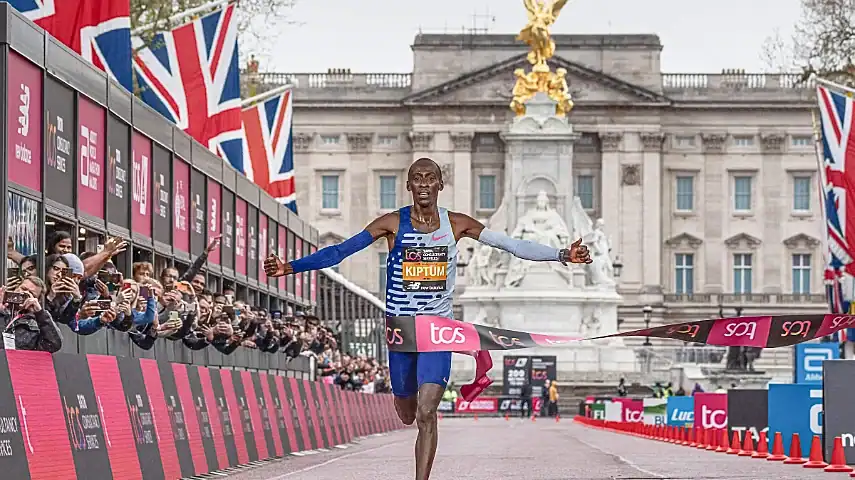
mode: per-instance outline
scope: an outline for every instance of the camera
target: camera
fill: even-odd
[[[4,297],[4,303],[8,305],[20,305],[27,299],[27,295],[23,293],[19,292],[7,292]]]

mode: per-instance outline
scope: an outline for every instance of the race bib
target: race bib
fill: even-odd
[[[412,292],[437,292],[446,290],[448,259],[448,246],[432,246],[430,247],[413,247],[405,248],[402,266],[402,277],[404,290]]]
[[[14,332],[4,332],[3,335],[4,350],[15,350],[16,348],[15,340],[15,336]]]

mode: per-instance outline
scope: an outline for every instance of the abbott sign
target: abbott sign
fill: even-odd
[[[794,383],[803,384],[821,384],[823,380],[822,370],[824,361],[831,360],[835,360],[839,358],[839,345],[836,343],[804,343],[795,345],[795,356]]]
[[[776,432],[781,432],[784,442],[784,451],[789,452],[789,443],[793,433],[798,433],[801,440],[802,456],[807,457],[811,446],[811,438],[815,435],[823,435],[823,411],[823,391],[820,386],[807,384],[770,384],[768,392],[768,413],[769,431]]]

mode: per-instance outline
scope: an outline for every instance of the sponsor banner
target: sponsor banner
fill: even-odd
[[[104,109],[83,96],[78,95],[78,139],[79,143],[77,205],[80,212],[101,220],[105,219],[105,195],[104,190],[106,170],[105,164],[106,130],[106,113]]]
[[[280,225],[278,227],[278,240],[276,250],[277,256],[281,259],[285,259],[285,256],[287,244],[287,230],[284,226]],[[277,285],[280,290],[285,291],[287,287],[286,279],[293,276],[284,275],[279,277],[278,276]]]
[[[503,359],[503,396],[514,396],[518,397],[521,395],[523,386],[530,381],[531,364],[530,357],[524,356],[505,356]]]
[[[101,410],[99,406],[99,397],[96,397],[86,356],[66,354],[58,354],[53,356],[55,373],[66,421],[66,427],[77,476],[81,478],[109,478],[113,476],[110,461]],[[136,474],[140,475],[137,467]]]
[[[267,457],[267,449],[263,434],[260,430],[260,415],[255,399],[254,389],[251,383],[251,377],[247,371],[230,371],[235,392],[236,399],[240,407],[240,411],[241,423],[243,427],[245,440],[250,461],[255,461],[261,458]]]
[[[642,400],[643,404],[643,421],[645,424],[656,425],[662,425],[666,424],[666,417],[668,400],[663,398],[645,398]]]
[[[524,348],[560,346],[579,341],[615,337],[650,337],[665,338],[704,344],[724,346],[747,346],[765,348],[790,346],[824,336],[855,325],[855,315],[809,314],[805,315],[791,315],[725,318],[683,323],[589,338],[548,335],[501,329],[434,316],[400,317],[386,317],[386,329],[399,330],[404,341],[397,343],[389,343],[389,350],[404,352],[423,352],[438,351],[469,352],[475,350],[511,350]]]
[[[255,409],[259,422],[256,432],[261,432],[263,437],[263,442],[266,449],[266,455],[261,456],[261,449],[259,446],[259,455],[263,458],[282,455],[282,449],[280,435],[275,423],[276,416],[272,415],[271,400],[266,380],[263,383],[259,373],[242,372],[242,379],[244,382],[244,387],[248,400],[251,405],[255,404]],[[257,435],[257,443],[262,443]]]
[[[7,123],[7,142],[8,180],[41,193],[42,141],[42,84],[43,74],[42,70],[12,50],[7,57]]]
[[[220,245],[220,257],[222,266],[226,268],[233,269],[235,264],[235,232],[234,228],[235,202],[235,197],[232,192],[224,188],[221,189],[222,205],[222,225],[221,227],[222,237]]]
[[[74,91],[50,77],[46,77],[45,84],[44,106],[45,110],[45,164],[44,191],[45,197],[65,206],[74,206],[74,201],[75,163],[77,151],[74,110],[75,106]]]
[[[140,133],[133,131],[132,136],[132,166],[131,170],[132,187],[131,220],[133,231],[147,238],[152,238],[152,218],[151,214],[152,204],[151,186],[152,156],[152,141]]]
[[[450,413],[454,413],[454,407],[456,402],[449,400],[444,400],[440,402],[438,408],[438,412],[447,414]]]
[[[174,197],[173,216],[173,247],[176,249],[186,253],[190,253],[190,217],[190,166],[177,156],[173,156],[173,193]]]
[[[755,443],[759,441],[759,433],[768,431],[768,391],[764,389],[737,389],[728,391],[727,396],[728,407],[727,411],[728,419],[728,427],[731,432],[736,431],[740,432],[740,438],[745,438],[745,431],[751,433],[754,438]]]
[[[690,396],[672,396],[667,398],[666,419],[667,425],[673,426],[694,427],[694,397]]]
[[[628,423],[641,423],[644,419],[644,411],[643,400],[621,397],[617,398],[613,398],[612,402],[617,402],[623,404],[621,409],[622,413],[621,421]]]
[[[728,424],[728,402],[726,393],[696,393],[694,396],[694,426],[708,429],[712,428],[717,429],[727,428]]]
[[[247,212],[247,203],[242,199],[236,198],[234,215],[235,259],[235,271],[240,274],[246,275],[247,271],[247,226],[246,222]]]
[[[795,360],[794,379],[793,383],[806,384],[823,384],[823,362],[827,360],[834,360],[840,358],[840,345],[836,342],[831,343],[804,343],[795,346]]]
[[[10,375],[10,371],[6,355],[0,353],[0,469],[6,478],[15,479],[19,478],[24,479],[29,478],[28,458],[29,434],[25,429],[18,411],[18,402],[14,392]]]
[[[207,232],[206,219],[207,205],[208,201],[206,196],[207,178],[203,173],[191,168],[190,179],[190,208],[189,212],[190,218],[190,251],[191,255],[196,256],[200,255],[204,250],[207,244],[206,234]]]
[[[295,286],[294,293],[297,298],[303,298],[303,275],[306,273],[299,273],[295,275],[290,275],[290,277],[294,278]],[[302,258],[302,239],[295,236],[294,238],[295,242],[294,251],[295,249],[295,253],[294,260]]]
[[[247,274],[248,278],[257,280],[259,267],[258,254],[258,241],[259,232],[258,223],[259,221],[257,208],[249,205],[247,209],[247,216],[246,220],[247,224]]]
[[[146,388],[140,364],[139,359],[128,357],[116,357],[120,375],[120,379],[124,395],[123,401],[130,419],[138,459],[143,478],[163,478],[165,474],[160,455],[158,437],[159,433],[154,422],[155,417],[152,412],[151,400]]]
[[[455,411],[457,413],[494,413],[498,412],[498,398],[494,397],[480,397],[471,402],[466,401],[461,398],[456,398]]]
[[[591,418],[599,420],[605,420],[605,403],[596,403],[590,405],[590,414]]]
[[[286,388],[290,411],[292,412],[292,422],[294,426],[300,446],[299,451],[310,450],[317,448],[314,439],[314,435],[309,427],[308,408],[305,398],[300,388],[300,380],[293,378],[282,379]]]
[[[554,356],[531,356],[531,370],[530,375],[533,397],[541,397],[547,380],[557,379],[557,358]]]
[[[131,166],[130,155],[130,127],[116,116],[108,115],[107,123],[108,139],[107,151],[108,155],[106,167],[107,196],[106,211],[107,221],[121,228],[130,229],[130,170]]]
[[[275,251],[274,247],[270,242],[273,237],[268,238],[268,228],[270,225],[268,217],[262,213],[258,213],[258,227],[257,250],[255,257],[256,271],[259,283],[264,284],[268,283],[268,278],[263,267],[263,262],[269,253]]]
[[[298,442],[300,425],[296,418],[295,404],[290,396],[285,390],[285,384],[282,377],[277,375],[268,375],[271,391],[277,410],[280,431],[285,430],[282,435],[283,441],[283,448],[287,453],[296,452],[302,450],[301,444]]]
[[[261,263],[260,270],[260,275],[264,273],[263,263],[268,255],[279,252],[279,247],[280,237],[284,237],[285,233],[278,224],[275,218],[268,218],[268,228],[267,232],[268,240],[267,250],[259,253],[259,260]],[[281,278],[277,277],[268,277],[268,285],[272,288],[278,288],[280,283]]]
[[[323,395],[319,383],[306,381],[306,390],[311,392],[312,399],[318,419],[318,427],[321,433],[322,443],[324,447],[329,447],[333,445],[333,442],[330,422],[324,401]]]
[[[226,400],[222,381],[218,370],[199,366],[198,371],[210,414],[211,423],[215,438],[221,438],[225,450],[227,466],[234,466],[239,463],[234,429],[240,427],[233,424]]]
[[[603,402],[604,406],[605,416],[605,420],[615,422],[623,422],[623,403],[607,400]]]
[[[172,198],[173,185],[171,168],[172,164],[172,157],[169,151],[157,144],[153,144],[152,157],[152,164],[153,172],[152,177],[153,191],[152,195],[153,213],[153,239],[165,245],[171,245],[171,237],[172,207],[173,203]]]
[[[254,443],[251,432],[251,422],[248,426],[250,431],[247,432],[248,413],[246,410],[246,406],[239,403],[237,394],[235,390],[235,381],[231,370],[217,370],[211,369],[211,374],[214,385],[219,379],[222,393],[222,402],[226,410],[221,412],[224,418],[227,417],[231,427],[237,455],[237,464],[244,464],[250,461],[250,451],[249,444],[253,447],[251,452],[255,453]]]
[[[184,424],[188,439],[187,443],[190,450],[195,472],[206,472],[220,469],[217,449],[212,437],[212,431],[208,413],[198,374],[197,367],[178,363],[169,365],[172,369],[179,401],[183,414]],[[227,461],[224,457],[223,468],[227,465]]]
[[[821,385],[799,384],[770,384],[768,391],[768,416],[769,430],[775,432],[781,432],[784,443],[784,451],[789,452],[792,433],[798,433],[800,437],[803,457],[808,457],[811,446],[811,440],[813,436],[822,434],[823,389]]]
[[[851,463],[855,458],[855,417],[852,413],[852,400],[855,396],[855,384],[852,380],[855,376],[855,363],[850,360],[831,360],[823,363],[823,413],[822,417],[826,458],[830,459],[833,445],[834,437],[841,437],[846,457]]]
[[[521,413],[523,406],[523,400],[518,397],[503,397],[505,396],[499,398],[499,405],[498,409],[499,413],[517,414]],[[542,398],[538,397],[529,398],[529,414],[537,414],[541,410]]]
[[[193,472],[192,463],[189,458],[185,458],[184,469],[179,458],[176,436],[186,438],[186,433],[183,428],[183,421],[181,425],[175,425],[174,410],[170,410],[167,404],[163,380],[161,378],[158,362],[152,359],[140,359],[138,360],[149,401],[155,433],[158,445],[158,450],[161,454],[161,461],[166,478],[185,477],[184,471]],[[170,393],[175,394],[174,382],[170,370],[167,370]],[[181,450],[185,457],[189,457],[189,451],[185,440],[180,440]]]
[[[222,227],[222,190],[220,184],[211,179],[207,179],[207,196],[208,200],[207,215],[207,228],[208,232],[207,237],[208,242],[216,236],[223,234]],[[220,264],[220,258],[223,243],[221,238],[220,247],[211,251],[208,256],[208,261],[213,264]]]

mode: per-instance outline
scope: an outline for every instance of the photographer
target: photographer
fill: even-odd
[[[40,300],[46,288],[42,280],[35,276],[30,276],[23,279],[21,283],[15,291],[7,292],[3,288],[0,294],[2,298],[2,307],[0,307],[0,318],[5,326],[3,331],[4,349],[10,349],[46,351],[52,353],[59,351],[62,346],[62,340],[61,333],[48,312],[42,308]]]
[[[68,325],[73,321],[82,303],[82,298],[78,283],[72,275],[67,261],[62,255],[52,254],[45,259],[46,273],[45,277],[47,290],[44,307],[56,322]]]

